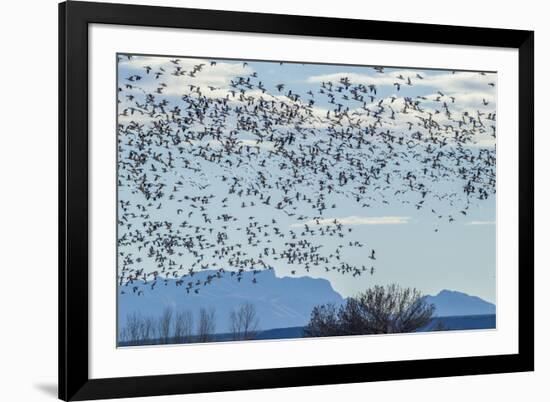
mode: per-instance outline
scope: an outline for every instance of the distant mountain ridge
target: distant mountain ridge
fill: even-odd
[[[333,289],[329,281],[325,279],[306,277],[276,277],[274,270],[266,270],[255,274],[248,272],[243,273],[241,281],[237,281],[236,277],[226,273],[223,278],[215,279],[207,286],[199,285],[200,289],[198,295],[192,290],[188,294],[184,287],[175,285],[176,280],[170,278],[165,286],[161,280],[152,291],[147,287],[142,295],[132,292],[132,286],[120,286],[119,298],[118,311],[120,324],[124,326],[126,317],[135,312],[145,316],[158,317],[165,307],[172,307],[176,310],[188,310],[196,313],[201,308],[214,308],[216,312],[216,332],[220,333],[228,330],[230,312],[244,303],[249,302],[255,305],[260,322],[260,329],[265,330],[293,327],[302,327],[308,323],[313,306],[329,303],[339,305],[344,303],[345,299]],[[434,296],[426,296],[426,302],[435,304],[437,317],[495,314],[495,305],[474,296],[470,296],[464,293],[444,290]],[[202,281],[217,271],[205,270],[194,274],[193,279]]]
[[[262,330],[286,327],[303,326],[308,322],[313,307],[320,304],[331,303],[338,305],[344,302],[342,296],[334,290],[328,280],[308,277],[276,277],[274,270],[266,270],[255,274],[248,272],[242,273],[241,282],[227,272],[223,278],[213,280],[206,286],[200,285],[199,293],[195,294],[193,290],[188,294],[183,286],[175,286],[175,280],[170,279],[166,286],[160,280],[155,290],[146,289],[142,295],[132,292],[131,286],[119,288],[126,294],[119,294],[119,311],[120,323],[124,325],[126,315],[138,312],[143,316],[159,316],[165,307],[170,306],[176,309],[185,309],[196,312],[202,307],[208,308],[213,307],[216,311],[217,324],[216,332],[228,331],[230,312],[244,303],[249,302],[255,305]],[[216,271],[204,270],[195,274],[192,279],[203,281]]]
[[[476,296],[472,296],[461,292],[448,290],[444,289],[435,296],[425,296],[425,302],[434,304],[436,308],[435,315],[440,317],[457,316],[484,315],[489,315],[496,314],[496,307],[495,305]]]

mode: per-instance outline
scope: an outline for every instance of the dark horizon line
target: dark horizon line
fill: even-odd
[[[174,342],[162,343],[162,338],[156,338],[148,340],[147,343],[135,345],[131,344],[132,341],[117,341],[117,347],[148,346],[176,345],[187,344],[200,344],[226,342],[256,341],[275,340],[280,340],[303,339],[307,337],[292,337],[288,338],[282,337],[278,337],[259,339],[260,338],[235,340],[231,339],[224,339],[225,336],[229,337],[233,335],[232,332],[218,332],[210,333],[207,335],[221,337],[223,338],[221,339],[205,342]],[[496,317],[496,311],[495,313],[483,314],[465,314],[457,315],[433,316],[430,320],[455,319],[477,317]],[[279,327],[264,329],[260,329],[256,331],[257,335],[275,331],[294,330],[302,330],[308,325],[303,325],[301,326]],[[468,331],[490,329],[496,329],[492,327],[482,327],[484,328],[462,329],[449,329],[443,330],[440,332]],[[428,330],[424,331],[415,331],[400,334],[411,334],[421,332],[439,332],[432,330]],[[359,336],[377,335],[375,334],[364,334]],[[342,335],[345,336],[358,336],[356,335]],[[321,337],[311,337],[312,339]],[[195,337],[199,335],[191,335]],[[382,334],[385,335],[392,335],[390,334]]]

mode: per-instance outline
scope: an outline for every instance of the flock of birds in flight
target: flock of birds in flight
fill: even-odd
[[[376,251],[354,238],[351,227],[330,216],[341,212],[338,204],[351,202],[365,209],[382,204],[400,204],[429,211],[440,221],[451,223],[460,215],[467,215],[472,202],[489,198],[496,190],[496,150],[494,146],[475,147],[476,140],[496,138],[496,112],[486,110],[489,101],[480,98],[480,107],[476,112],[454,109],[455,98],[440,91],[434,96],[380,96],[378,85],[357,83],[345,76],[319,83],[318,88],[303,94],[295,92],[284,82],[268,88],[246,62],[241,63],[242,73],[232,78],[228,88],[201,84],[200,78],[206,69],[216,69],[219,61],[197,61],[190,68],[189,59],[172,58],[165,64],[144,63],[136,73],[118,78],[118,280],[122,293],[142,294],[172,280],[189,294],[198,293],[215,279],[227,276],[241,282],[245,272],[258,273],[279,263],[292,268],[292,275],[299,269],[332,271],[355,277],[375,272]],[[424,79],[423,75],[411,70],[411,74],[394,76],[393,90],[398,93]],[[361,266],[346,262],[345,252],[351,248],[359,248],[364,258]],[[172,94],[167,77],[185,79],[178,96]],[[119,63],[137,60],[132,56],[119,55]],[[457,214],[437,212],[442,203]],[[209,270],[205,280],[193,276],[201,270]],[[388,74],[382,66],[370,70],[382,76]],[[289,219],[299,224],[288,225]]]

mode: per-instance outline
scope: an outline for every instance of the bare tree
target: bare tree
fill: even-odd
[[[243,304],[238,308],[232,311],[230,315],[230,332],[231,330],[233,340],[248,340],[253,339],[258,335],[259,321],[257,315],[255,306],[248,302]]]
[[[212,336],[215,331],[215,311],[212,307],[208,310],[201,308],[199,314],[199,321],[197,331],[197,338],[198,342],[209,342],[213,340]]]
[[[315,306],[312,311],[309,324],[304,329],[304,336],[307,337],[334,336],[339,335],[343,335],[338,318],[338,310],[334,304],[327,304],[325,305]]]
[[[189,311],[178,311],[175,317],[174,326],[174,343],[190,343],[191,341],[193,325],[193,314]]]
[[[159,334],[160,342],[165,344],[169,342],[171,329],[171,323],[172,319],[173,311],[171,307],[166,307],[163,312],[159,319],[158,324],[158,330]]]
[[[142,320],[140,327],[140,337],[141,343],[150,343],[155,337],[155,321],[153,317],[147,317]]]
[[[430,324],[435,309],[433,305],[426,302],[421,292],[413,288],[402,288],[395,283],[386,287],[380,286],[373,287],[353,298],[349,298],[346,303],[337,310],[329,305],[314,307],[310,321],[304,331],[306,336],[357,335],[364,334],[404,333],[413,332]]]
[[[129,343],[127,344],[137,345],[146,344],[152,341],[155,336],[154,319],[150,317],[143,318],[139,313],[135,312],[127,315],[125,327],[121,331],[120,340]]]
[[[403,333],[412,332],[429,324],[436,308],[431,304],[426,303],[425,299],[421,292],[414,288],[402,288],[394,283],[386,287],[376,286],[368,290],[357,298],[358,304],[357,308],[362,319],[366,321],[374,333]]]
[[[127,315],[126,320],[126,324],[124,328],[121,333],[122,340],[131,344],[136,344],[140,341],[140,337],[141,317],[138,313],[135,312]]]

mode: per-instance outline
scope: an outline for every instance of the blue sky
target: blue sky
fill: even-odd
[[[340,244],[357,241],[365,247],[344,247],[342,259],[352,265],[374,267],[374,273],[357,277],[315,268],[306,273],[297,265],[267,258],[278,276],[306,276],[327,278],[342,296],[351,296],[372,285],[396,282],[404,286],[413,286],[428,294],[435,294],[444,289],[458,290],[495,303],[496,249],[495,198],[492,194],[485,200],[472,199],[468,205],[462,195],[464,183],[451,175],[433,183],[431,190],[434,195],[457,193],[453,203],[428,196],[425,206],[419,209],[415,205],[419,200],[415,194],[395,194],[399,186],[390,185],[373,193],[367,207],[342,194],[332,195],[329,203],[337,206],[324,212],[327,227],[335,218],[347,229],[351,229],[343,240],[328,236],[317,236],[312,240],[328,253]],[[196,96],[193,92],[199,86],[201,94],[211,99],[232,98],[231,81],[241,77],[251,77],[255,87],[246,92],[246,96],[263,97],[291,103],[285,96],[289,90],[301,96],[297,102],[305,103],[314,98],[313,115],[318,117],[318,124],[311,126],[321,137],[326,128],[322,122],[326,112],[333,107],[319,91],[323,84],[330,81],[336,86],[341,78],[346,77],[352,84],[376,85],[376,101],[365,103],[372,111],[380,99],[386,105],[382,128],[409,135],[409,121],[416,125],[420,121],[412,115],[398,114],[394,120],[388,111],[402,108],[404,97],[419,99],[424,110],[421,114],[433,113],[433,118],[443,125],[448,122],[442,111],[443,101],[456,120],[465,112],[474,117],[480,110],[485,115],[496,112],[496,74],[486,73],[386,68],[381,73],[370,67],[267,62],[219,60],[178,58],[177,66],[188,73],[195,65],[204,64],[202,70],[193,77],[172,75],[175,57],[155,57],[135,56],[130,59],[123,57],[119,63],[119,124],[126,126],[134,122],[150,127],[157,118],[130,112],[136,101],[143,104],[146,93],[152,93],[163,83],[161,93],[155,93],[156,100],[166,100],[168,110],[177,105],[186,107],[181,95]],[[178,195],[199,196],[215,195],[207,206],[209,215],[215,216],[230,211],[236,220],[227,224],[231,242],[246,244],[242,229],[251,215],[256,221],[268,223],[274,216],[280,228],[299,234],[316,213],[306,205],[298,205],[292,216],[243,198],[231,197],[224,204],[219,202],[227,194],[227,184],[220,177],[236,173],[211,163],[191,161],[199,171],[184,169],[158,173],[168,189],[179,180],[184,183]],[[165,199],[146,209],[151,218],[160,221],[181,222],[184,217],[192,225],[205,225],[199,211],[187,219],[191,202]],[[238,168],[241,179],[256,180],[260,171],[270,180],[280,174],[276,165],[260,167],[252,163]],[[474,155],[485,150],[494,153],[495,140],[488,132],[474,131],[469,148]],[[156,269],[155,263],[144,250],[131,245],[123,247],[123,251],[141,257],[140,268],[150,273]],[[119,186],[119,199],[129,201],[132,206],[148,202],[131,185]],[[185,253],[170,257],[185,270],[196,261],[196,257]],[[395,168],[404,171],[419,172],[424,166],[414,160]],[[364,103],[347,99],[338,99],[344,108],[350,107],[350,113],[361,107]],[[229,270],[225,261],[208,257],[208,249],[201,264],[210,267],[212,261]],[[287,239],[278,239],[270,233],[271,247],[279,249]],[[119,151],[123,159],[135,147],[123,142]],[[253,137],[244,132],[238,135],[243,144],[254,145]],[[243,250],[252,255],[258,254],[258,248],[243,246]],[[257,152],[267,154],[270,150],[268,146],[261,146]],[[376,252],[376,261],[367,258],[373,248]],[[139,81],[128,81],[132,75],[140,75]],[[264,95],[257,87],[260,80],[265,90]],[[120,226],[118,235],[123,235],[127,230]],[[467,205],[467,216],[459,213]],[[159,147],[158,152],[165,155],[167,151]],[[119,174],[123,176],[128,173],[122,168]],[[308,187],[296,190],[308,193]],[[145,66],[151,67],[150,74],[146,73]],[[285,84],[279,92],[277,84]],[[154,72],[163,72],[156,79]],[[279,195],[273,190],[273,199]],[[201,127],[188,127],[198,131]]]

